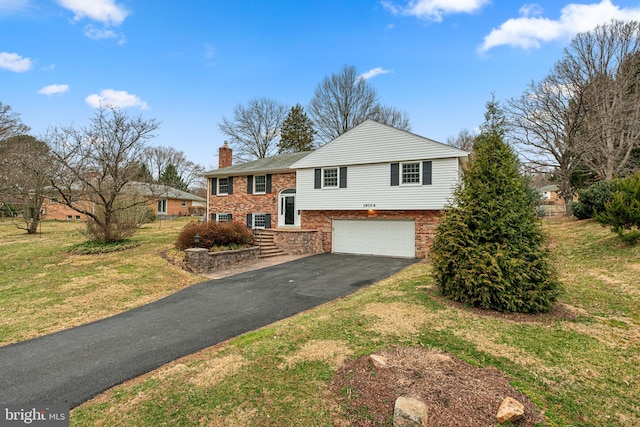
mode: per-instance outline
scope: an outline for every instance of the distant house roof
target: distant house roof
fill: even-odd
[[[148,197],[164,197],[168,199],[187,200],[203,202],[206,202],[206,199],[184,191],[164,185],[158,184],[150,184],[138,182],[129,184],[133,187],[141,194]]]
[[[261,159],[227,167],[213,170],[205,172],[204,176],[209,177],[235,175],[251,175],[259,173],[292,172],[289,167],[294,163],[311,153],[309,150],[304,152],[300,152],[283,154]]]
[[[551,185],[547,185],[542,187],[535,188],[540,192],[551,192],[558,191],[559,189],[558,185],[552,184]]]

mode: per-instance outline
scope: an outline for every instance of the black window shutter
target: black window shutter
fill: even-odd
[[[211,193],[212,195],[216,195],[217,193],[217,178],[211,178]]]
[[[392,163],[391,166],[391,186],[399,186],[399,163]]]
[[[347,167],[340,167],[339,172],[339,188],[347,188]]]
[[[253,194],[253,177],[254,176],[251,175],[247,176],[247,194]]]
[[[253,225],[252,213],[251,215],[250,213],[246,215],[246,222],[247,228],[252,229]]]
[[[322,173],[321,169],[315,169],[314,172],[314,188],[316,189],[320,189],[321,187],[321,183]]]
[[[216,219],[216,215],[215,213],[211,213],[210,215],[210,219],[213,221],[217,220]]]
[[[266,193],[268,194],[272,192],[272,174],[267,174],[266,177]]]
[[[229,177],[228,180],[228,193],[226,194],[233,194],[233,177]]]
[[[228,214],[228,221],[232,221],[233,220],[233,216],[232,214]]]
[[[422,178],[422,184],[425,185],[431,185],[432,183],[432,161],[424,161],[423,163]]]
[[[270,229],[271,227],[271,214],[265,214],[265,228]]]

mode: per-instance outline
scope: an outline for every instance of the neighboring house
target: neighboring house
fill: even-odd
[[[136,191],[149,199],[149,205],[154,211],[158,217],[177,217],[193,215],[201,216],[204,214],[206,206],[206,199],[187,192],[163,185],[137,183],[133,185],[140,186]]]
[[[243,221],[252,229],[271,229],[279,235],[275,242],[281,242],[287,252],[302,252],[291,247],[291,242],[314,247],[314,251],[416,257],[427,257],[435,225],[442,209],[446,207],[459,180],[463,165],[468,159],[468,153],[435,141],[373,121],[367,120],[315,151],[281,155],[231,167],[231,149],[226,146],[220,148],[220,168],[204,174],[209,179],[208,214],[210,221]]]
[[[560,204],[564,204],[564,200],[559,197],[559,187],[553,184],[537,188],[535,189],[541,194],[541,201],[547,203]]]
[[[174,188],[162,185],[139,183],[130,183],[131,191],[140,194],[148,199],[149,206],[159,218],[195,215],[201,216],[205,212],[206,206],[206,199]],[[53,194],[46,198],[42,208],[43,213],[43,219],[50,220],[86,220],[86,216],[59,202],[57,197]],[[83,203],[87,211],[91,208],[91,201],[78,202]]]

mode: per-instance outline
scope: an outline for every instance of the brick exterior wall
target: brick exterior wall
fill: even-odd
[[[332,219],[397,219],[414,220],[416,228],[416,257],[421,258],[425,258],[428,256],[432,241],[435,231],[435,227],[441,215],[441,211],[423,210],[425,211],[374,211],[372,212],[364,210],[360,211],[346,211],[329,210],[325,211],[303,211],[301,218],[301,229],[314,229],[320,231],[322,236],[322,246],[323,252],[331,252],[332,248]]]
[[[277,227],[278,215],[278,194],[285,189],[296,189],[296,172],[288,173],[273,174],[271,179],[272,183],[271,193],[265,194],[247,194],[247,176],[233,176],[233,194],[225,195],[213,195],[209,194],[210,203],[207,218],[211,219],[211,214],[221,213],[232,214],[235,221],[246,223],[246,214],[261,213],[270,214],[272,219],[272,228]]]
[[[86,216],[82,214],[59,202],[53,203],[49,199],[45,199],[41,209],[46,213],[43,215],[43,219],[48,220],[87,220]],[[84,206],[85,210],[89,210],[90,204],[89,202],[86,202]]]

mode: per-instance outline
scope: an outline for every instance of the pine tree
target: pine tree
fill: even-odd
[[[305,113],[303,108],[300,104],[296,104],[289,112],[282,125],[280,132],[280,140],[278,144],[279,153],[289,153],[314,150],[314,146],[313,142],[315,133],[312,122]]]
[[[432,249],[434,277],[441,293],[451,299],[480,308],[514,312],[539,312],[548,311],[555,301],[560,290],[560,284],[550,260],[550,253],[545,247],[545,237],[540,219],[537,214],[537,204],[531,194],[527,179],[521,175],[516,154],[502,139],[505,132],[505,122],[498,104],[494,99],[487,104],[486,121],[481,133],[475,141],[473,157],[459,187],[455,192],[452,207],[447,210],[437,229]]]
[[[172,164],[168,164],[158,179],[158,183],[180,190],[187,191],[188,187],[178,173],[176,167]]]

